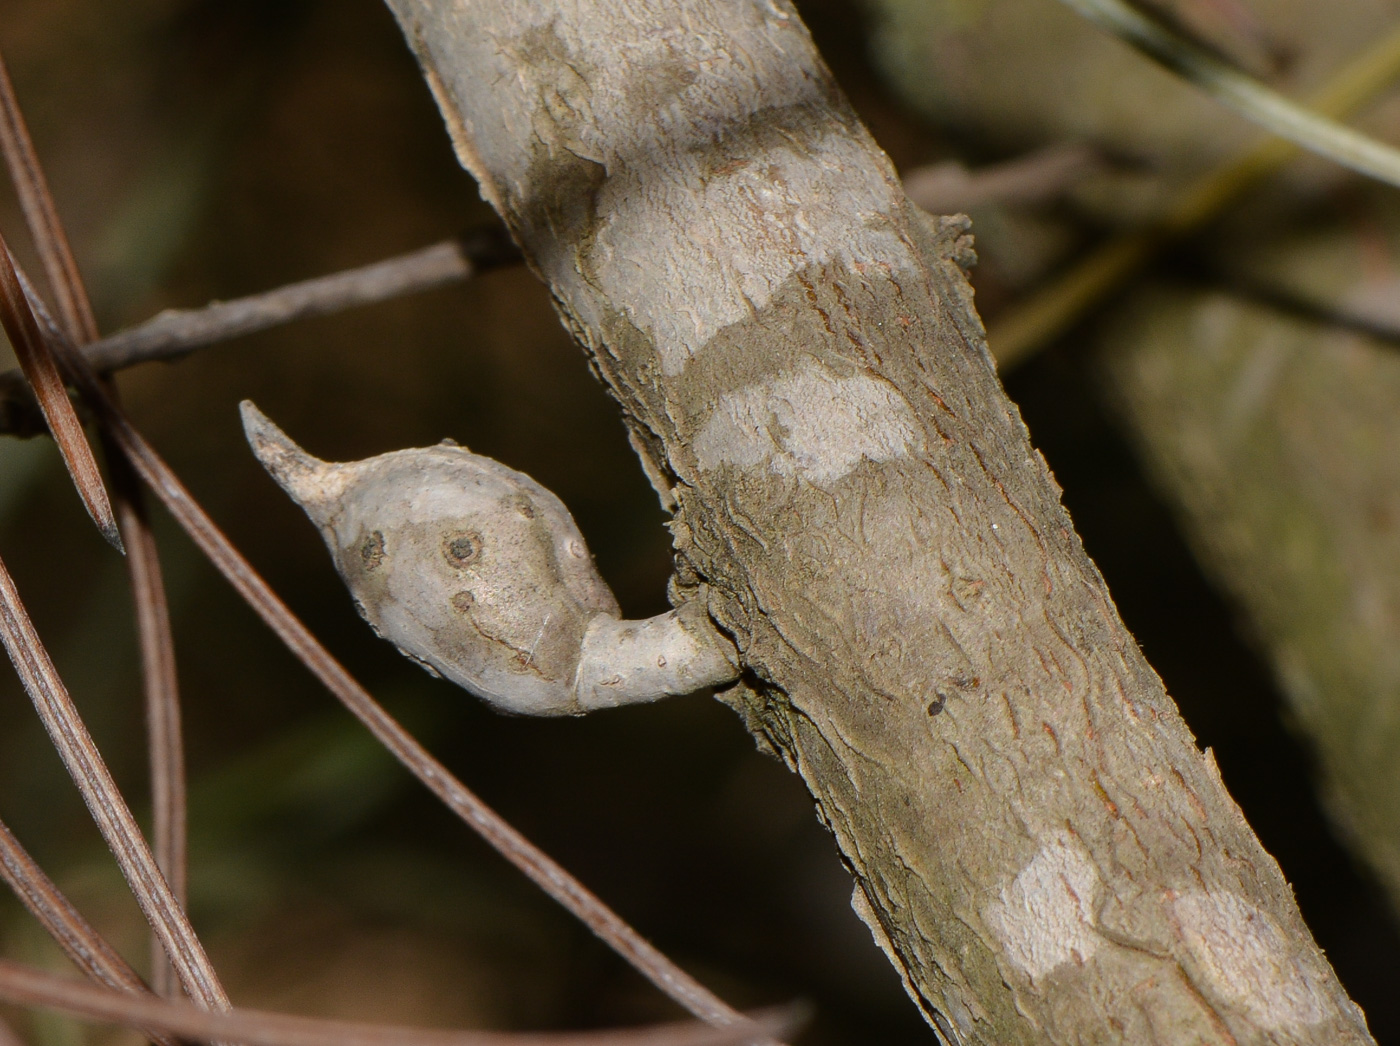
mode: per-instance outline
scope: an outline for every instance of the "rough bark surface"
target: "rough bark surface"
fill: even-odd
[[[1277,865],[1263,850],[1124,627],[1060,504],[1057,489],[996,377],[957,257],[958,225],[928,223],[905,200],[890,164],[848,108],[791,7],[779,0],[390,0],[440,102],[461,158],[502,214],[623,409],[650,474],[674,515],[678,591],[709,584],[711,614],[740,646],[746,681],[725,696],[756,734],[804,778],[857,881],[854,904],[943,1038],[959,1043],[1369,1043],[1362,1018],[1312,941]]]

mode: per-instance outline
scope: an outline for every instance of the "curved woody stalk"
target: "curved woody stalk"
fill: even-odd
[[[1303,923],[1276,863],[1264,851],[1128,633],[1059,503],[1059,492],[997,380],[958,258],[961,224],[930,223],[906,202],[891,166],[840,95],[795,13],[784,0],[389,0],[426,72],[464,162],[504,218],[622,407],[645,466],[674,517],[677,600],[708,586],[710,615],[738,646],[745,679],[722,696],[806,782],[856,879],[854,904],[943,1038],[956,1043],[1366,1043],[1371,1037]]]

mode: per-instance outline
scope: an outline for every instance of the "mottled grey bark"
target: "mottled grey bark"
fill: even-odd
[[[837,90],[790,5],[778,0],[390,0],[441,104],[460,156],[504,218],[622,407],[647,469],[674,515],[677,595],[710,585],[710,614],[740,647],[745,681],[725,695],[756,735],[804,778],[856,879],[855,905],[944,1037],[962,1043],[1361,1043],[1371,1038],[1306,929],[1276,863],[1264,852],[1124,627],[1059,503],[1058,491],[996,378],[961,269],[958,225],[930,222],[906,203],[892,169]]]

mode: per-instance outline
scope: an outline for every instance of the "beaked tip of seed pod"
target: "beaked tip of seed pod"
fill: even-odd
[[[239,403],[246,437],[255,455],[272,477],[315,521],[320,522],[320,508],[336,500],[343,493],[349,478],[341,465],[324,461],[309,454],[290,438],[248,399]]]

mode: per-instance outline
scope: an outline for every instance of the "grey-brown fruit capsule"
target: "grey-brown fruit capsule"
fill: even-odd
[[[599,575],[575,522],[556,496],[527,476],[457,445],[402,450],[351,463],[328,463],[306,454],[249,401],[241,405],[247,439],[260,462],[317,525],[360,612],[373,629],[407,656],[506,711],[539,715],[569,714],[688,692],[734,679],[733,647],[716,631],[702,607],[693,603],[646,621],[621,621],[614,595]]]

